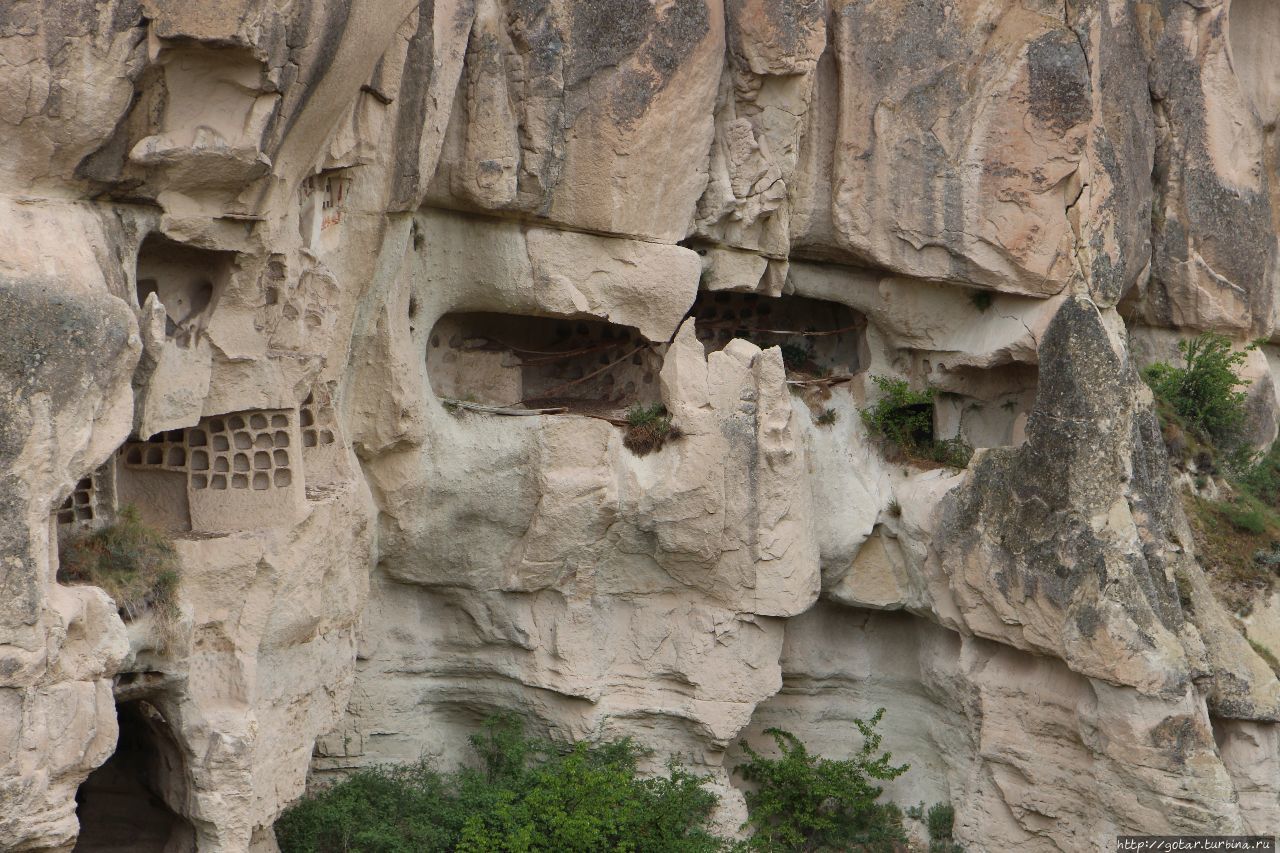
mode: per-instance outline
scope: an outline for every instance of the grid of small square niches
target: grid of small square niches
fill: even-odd
[[[57,523],[61,525],[82,524],[91,524],[96,518],[96,501],[97,485],[94,480],[94,474],[78,481],[74,489],[57,511],[56,516]]]
[[[198,426],[187,430],[187,443],[190,455],[190,485],[193,490],[253,489],[258,491],[291,486],[292,470],[289,452],[290,436],[289,412],[282,411],[259,411],[206,419]]]
[[[144,441],[128,441],[122,451],[126,467],[138,469],[153,469],[185,473],[187,469],[187,454],[185,444],[185,430],[177,429],[157,434]]]
[[[314,391],[302,403],[300,409],[300,425],[302,429],[303,446],[308,448],[333,444],[335,440],[333,429],[334,409],[327,399],[318,400]]]

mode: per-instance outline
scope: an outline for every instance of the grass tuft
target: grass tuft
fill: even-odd
[[[633,405],[627,412],[627,425],[623,441],[624,445],[639,457],[660,449],[667,441],[679,438],[682,434],[678,427],[672,422],[672,417],[661,403]]]
[[[177,595],[180,563],[172,540],[167,533],[143,522],[134,506],[124,506],[118,513],[114,523],[72,538],[62,546],[57,580],[67,584],[87,584],[102,588],[114,601],[124,621],[133,621],[149,610],[155,616],[164,641],[171,639],[172,625],[177,616]]]

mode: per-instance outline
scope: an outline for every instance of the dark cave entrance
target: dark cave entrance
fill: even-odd
[[[170,806],[185,792],[186,780],[180,751],[161,713],[145,699],[118,704],[119,739],[114,754],[87,778],[77,793],[77,815],[80,822],[80,833],[74,850],[78,853],[194,853],[195,835],[192,825]]]
[[[691,311],[696,323],[696,333],[707,353],[722,349],[734,338],[744,338],[764,349],[779,345],[788,371],[817,377],[854,375],[867,370],[870,358],[866,337],[866,317],[843,304],[790,295],[777,297],[726,291],[700,291]]]
[[[549,318],[491,313],[449,313],[440,318],[432,330],[426,354],[427,373],[433,392],[440,398],[499,406],[560,407],[571,413],[616,416],[633,404],[659,401],[658,378],[666,345],[649,342],[634,328],[592,319]]]

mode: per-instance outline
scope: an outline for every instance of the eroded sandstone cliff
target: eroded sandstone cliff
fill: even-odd
[[[831,756],[854,749],[853,718],[886,706],[886,746],[913,766],[888,795],[956,805],[956,836],[971,850],[1107,850],[1116,833],[1271,832],[1280,822],[1280,682],[1249,641],[1280,640],[1280,602],[1261,601],[1246,623],[1217,600],[1196,557],[1141,367],[1201,329],[1272,341],[1249,356],[1255,446],[1276,438],[1280,253],[1280,5],[1265,0],[273,0],[20,0],[0,6],[0,774],[0,849],[77,849],[272,850],[271,823],[314,775],[425,754],[452,762],[480,718],[508,708],[560,739],[626,734],[715,776],[726,829],[741,821],[736,742],[779,723]],[[56,582],[60,544],[129,506],[174,536],[182,565],[176,618],[120,613],[101,589]],[[923,468],[888,455],[858,417],[877,394],[872,375],[937,388],[933,431],[978,448],[967,469]],[[663,403],[683,435],[650,454],[632,452],[619,425],[630,405]]]

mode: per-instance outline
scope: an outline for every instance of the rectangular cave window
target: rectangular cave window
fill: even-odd
[[[935,432],[942,439],[959,438],[973,448],[984,448],[1021,445],[1026,439],[1026,422],[1035,400],[1038,384],[1038,370],[1035,365],[1012,363],[990,367],[948,366],[944,361],[932,365],[928,359],[921,362],[930,385],[936,389],[935,408]]]
[[[616,417],[633,404],[659,402],[659,377],[665,345],[650,342],[635,329],[595,319],[538,317],[490,313],[452,313],[440,318],[429,336],[426,357],[428,379],[435,394],[443,399],[514,408],[562,408],[571,413]]]
[[[331,169],[306,178],[300,188],[299,211],[298,222],[300,235],[308,248],[316,249],[328,244],[328,237],[342,224],[347,200],[354,182],[351,171],[346,169]]]
[[[771,297],[759,294],[723,291],[703,292],[698,294],[691,312],[696,324],[696,334],[708,353],[722,349],[735,338],[744,338],[762,348],[780,347],[789,378],[816,380],[849,377],[865,371],[869,363],[865,316],[839,303],[794,296]]]
[[[146,470],[161,470],[182,473],[187,471],[186,439],[183,430],[175,430],[157,434],[144,441],[135,439],[126,442],[120,451],[125,467],[129,469]]]
[[[188,454],[190,442],[187,430],[171,430],[153,435],[146,440],[130,439],[116,453],[116,486],[119,504],[135,506],[144,522],[167,530],[182,531],[191,529],[187,493],[187,478],[195,453]]]

